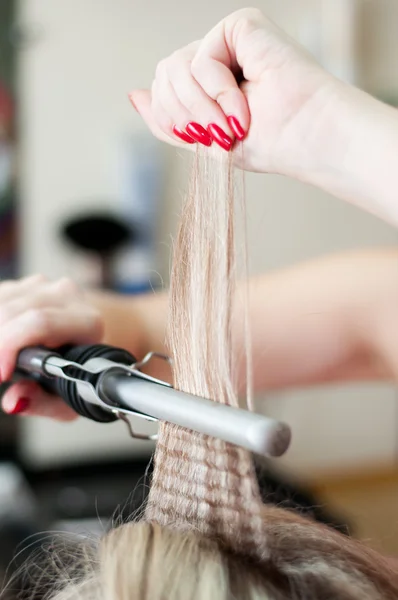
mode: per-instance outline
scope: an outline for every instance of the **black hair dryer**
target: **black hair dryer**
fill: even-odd
[[[134,242],[136,235],[131,225],[127,224],[115,214],[103,212],[99,213],[92,212],[82,215],[76,216],[63,223],[61,227],[61,234],[63,239],[83,253],[89,253],[97,257],[101,270],[100,287],[110,290],[113,286],[113,277],[112,268],[113,260],[116,254],[125,244]]]

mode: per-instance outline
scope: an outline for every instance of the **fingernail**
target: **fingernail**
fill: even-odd
[[[222,148],[227,151],[231,150],[232,144],[232,139],[225,133],[221,127],[214,123],[210,123],[208,127],[208,131],[212,137],[215,142]]]
[[[231,115],[227,117],[227,119],[229,124],[237,139],[239,140],[243,140],[246,135],[246,133],[235,116]]]
[[[13,408],[9,409],[5,409],[8,414],[13,415],[23,413],[28,407],[30,403],[30,399],[25,397],[23,397],[18,399]]]
[[[186,130],[191,137],[196,141],[208,147],[210,147],[212,143],[212,139],[208,132],[199,124],[195,122],[191,122],[186,125]]]
[[[183,141],[189,144],[193,144],[196,143],[194,139],[185,132],[179,128],[175,125],[174,125],[172,130],[173,130],[174,135]]]
[[[130,102],[135,110],[138,112],[138,110],[133,99],[133,94],[131,93],[129,93],[128,96]]]

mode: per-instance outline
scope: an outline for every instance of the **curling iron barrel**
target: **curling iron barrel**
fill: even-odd
[[[153,357],[168,358],[152,352],[139,363],[126,351],[106,345],[70,347],[54,351],[44,348],[28,348],[19,353],[17,374],[36,380],[48,390],[60,396],[80,415],[101,422],[110,422],[119,418],[125,421],[129,415],[152,421],[166,421],[243,447],[254,453],[271,456],[280,456],[287,450],[291,437],[290,429],[287,425],[259,414],[221,404],[176,390],[167,383],[144,374],[140,368]],[[134,434],[130,428],[131,434],[136,437],[148,437]]]

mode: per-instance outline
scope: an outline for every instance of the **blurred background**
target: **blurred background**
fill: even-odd
[[[168,286],[171,235],[175,232],[181,199],[189,171],[189,157],[153,140],[128,102],[127,93],[134,87],[148,87],[158,61],[179,47],[202,36],[218,20],[248,3],[238,0],[187,2],[180,0],[112,0],[0,0],[0,278],[6,278],[41,272],[53,278],[68,274],[84,285],[108,287],[129,295]],[[266,467],[265,486],[272,500],[302,506],[317,505],[316,516],[343,528],[348,525],[355,534],[387,553],[398,556],[397,504],[398,500],[398,397],[396,387],[366,384],[273,394],[258,400],[262,410],[290,422],[295,439],[286,459]],[[2,497],[0,559],[4,564],[24,537],[45,529],[100,530],[118,505],[129,511],[140,503],[145,494],[144,475],[152,449],[147,443],[132,441],[121,424],[101,425],[85,421],[64,425],[37,419],[22,420],[0,415],[0,493]],[[326,253],[353,248],[398,244],[398,232],[375,218],[307,186],[280,177],[248,175],[246,179],[248,204],[250,264],[252,273],[262,272]],[[331,71],[390,103],[398,106],[398,80],[396,73],[398,10],[397,0],[251,0],[304,45]]]

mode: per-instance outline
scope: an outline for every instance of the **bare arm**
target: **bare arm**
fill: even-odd
[[[133,296],[124,296],[115,293],[93,292],[87,292],[87,298],[100,311],[105,325],[104,342],[128,350],[136,359],[140,360],[150,351],[166,353],[165,343],[168,302],[168,292],[158,292],[154,294],[149,294]],[[160,361],[155,361],[148,371],[151,375],[171,381],[170,369]]]
[[[398,226],[398,112],[362,91],[338,80],[327,72],[302,48],[257,9],[242,9],[229,15],[218,23],[200,40],[176,51],[158,64],[152,90],[134,90],[130,97],[134,106],[155,136],[166,142],[193,150],[196,143],[211,144],[211,134],[205,132],[205,141],[190,128],[185,132],[189,116],[183,110],[186,100],[178,84],[183,73],[191,81],[193,113],[188,114],[198,124],[216,123],[224,132],[223,140],[213,134],[213,141],[225,150],[232,150],[235,163],[247,170],[287,175],[319,187]],[[236,80],[236,70],[239,65],[243,79]],[[233,145],[234,137],[242,141],[243,153],[239,145]],[[232,126],[230,115],[237,119],[238,128]],[[173,94],[180,94],[177,110]]]
[[[398,111],[358,89],[336,80],[331,79],[328,85],[315,96],[305,109],[298,124],[300,132],[296,139],[301,141],[297,151],[300,158],[288,174],[301,180],[316,186],[344,200],[348,201],[394,225],[398,225]]]
[[[340,381],[398,378],[398,249],[351,253],[321,259],[299,266],[250,279],[250,315],[253,349],[254,385],[257,391]],[[165,331],[167,312],[167,293],[160,293],[156,295],[127,298],[111,295],[98,294],[91,297],[104,316],[107,342],[128,349],[140,359],[148,350],[164,351]],[[237,344],[241,347],[243,343],[241,327],[237,327]],[[159,376],[167,377],[167,371],[154,371]]]
[[[386,379],[398,374],[398,317],[395,303],[398,293],[398,251],[383,251],[377,252],[344,254],[318,260],[280,272],[251,280],[250,318],[253,335],[253,359],[254,385],[256,390],[277,389],[353,380]]]
[[[250,318],[253,340],[254,386],[256,391],[352,380],[398,380],[398,249],[345,254],[323,259],[282,271],[254,278],[250,282]],[[0,286],[1,330],[0,359],[2,381],[8,381],[13,372],[17,353],[26,346],[41,344],[56,347],[65,343],[96,343],[102,340],[127,349],[139,360],[150,350],[164,351],[167,310],[167,292],[130,298],[116,295],[88,292],[84,295],[70,280],[49,281],[42,277],[32,277],[13,282],[2,282]],[[61,399],[53,398],[35,383],[23,380],[12,385],[2,398],[2,407],[7,413],[53,417],[64,421],[77,416]],[[245,377],[243,345],[242,308],[238,294],[235,314],[238,318],[234,325],[234,339],[241,356],[238,375],[243,390]],[[154,363],[150,373],[160,378],[171,379],[171,372],[159,361]]]

